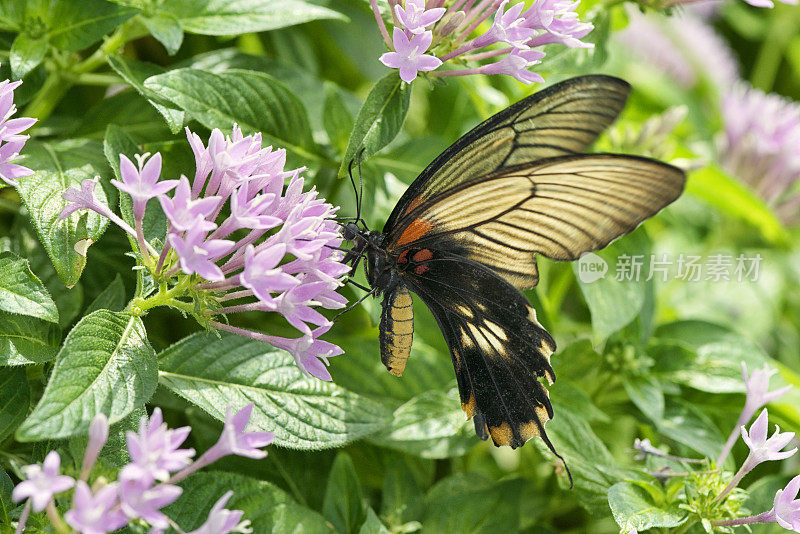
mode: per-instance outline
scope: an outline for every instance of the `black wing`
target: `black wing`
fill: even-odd
[[[616,238],[629,232],[677,198],[683,190],[685,175],[681,170],[655,160],[640,157],[605,154],[585,154],[544,159],[531,164],[506,169],[474,179],[430,198],[401,218],[388,234],[388,250],[399,255],[405,248],[426,247],[448,250],[488,266],[518,288],[531,288],[538,282],[535,253],[559,260],[574,260],[584,253],[602,248]]]
[[[556,347],[553,338],[537,321],[535,311],[520,292],[492,271],[478,263],[444,251],[422,249],[409,252],[409,261],[401,276],[410,290],[418,294],[433,313],[448,343],[458,383],[462,406],[468,417],[473,418],[478,435],[483,439],[491,437],[495,445],[508,445],[515,449],[534,436],[540,436],[550,449],[555,451],[545,432],[545,423],[554,415],[546,388],[539,379],[544,377],[550,385],[556,379],[549,359]]]
[[[599,75],[592,75],[573,78],[549,87],[514,104],[488,119],[463,136],[435,159],[416,179],[401,198],[384,226],[383,233],[389,233],[408,212],[432,197],[464,183],[508,167],[526,164],[542,159],[585,152],[600,133],[614,121],[624,106],[630,91],[630,85],[621,79]]]

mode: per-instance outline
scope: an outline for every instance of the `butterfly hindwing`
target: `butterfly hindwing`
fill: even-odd
[[[547,391],[540,378],[552,383],[555,378],[549,359],[555,348],[555,341],[537,321],[535,312],[523,294],[489,269],[476,262],[445,251],[422,249],[408,255],[420,259],[409,264],[402,277],[407,286],[420,297],[433,313],[447,341],[456,373],[463,408],[469,418],[474,418],[478,435],[485,439],[490,436],[496,445],[507,445],[516,448],[532,437],[539,436],[550,446],[543,426],[553,414]]]

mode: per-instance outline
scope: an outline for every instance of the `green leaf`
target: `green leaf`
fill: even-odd
[[[664,416],[660,421],[654,421],[658,429],[662,434],[679,443],[683,444],[700,453],[705,457],[714,458],[718,455],[724,443],[724,439],[718,429],[710,419],[691,404],[672,398],[666,404]]]
[[[227,405],[241,407],[253,401],[255,408],[251,421],[254,428],[274,432],[278,445],[298,449],[318,449],[338,446],[378,430],[387,424],[389,415],[386,410],[375,402],[345,390],[333,383],[306,376],[298,369],[292,356],[269,345],[232,334],[221,334],[220,338],[201,332],[186,338],[159,354],[161,384],[187,400],[197,405],[217,419],[224,420]]]
[[[120,154],[127,156],[131,161],[135,161],[135,155],[142,152],[136,143],[123,129],[116,125],[108,124],[104,140],[104,154],[117,179],[121,181],[120,170]],[[167,219],[157,200],[152,198],[147,205],[143,222],[143,230],[146,240],[152,244],[156,238],[161,243],[165,242],[167,230]],[[123,219],[132,227],[136,226],[133,214],[133,202],[130,196],[123,193],[120,197],[120,212]],[[132,248],[137,246],[133,237],[128,235]]]
[[[665,528],[677,527],[685,522],[688,516],[675,505],[665,509],[656,505],[646,490],[630,482],[620,482],[613,485],[608,492],[608,502],[615,520],[619,526],[621,532],[640,531],[658,527]]]
[[[150,103],[162,116],[165,120],[172,133],[179,133],[185,122],[185,112],[166,105],[159,96],[145,87],[144,82],[148,77],[166,72],[163,68],[155,64],[129,59],[117,54],[107,56],[108,63],[115,71]]]
[[[337,455],[329,475],[322,511],[324,515],[340,534],[355,534],[365,519],[365,505],[361,486],[352,461],[346,453],[342,452]]]
[[[657,381],[650,377],[631,377],[623,380],[623,385],[631,400],[641,412],[653,421],[658,421],[663,417],[664,409],[664,395],[660,385]]]
[[[327,8],[298,0],[229,0],[173,0],[161,4],[161,9],[177,18],[185,31],[205,35],[236,35],[267,31],[321,19],[332,19],[347,20],[342,14]]]
[[[0,310],[38,318],[49,322],[58,323],[59,317],[56,305],[43,283],[39,280],[31,270],[28,260],[20,258],[9,252],[1,252],[0,257]]]
[[[109,438],[99,454],[99,462],[108,470],[120,469],[129,463],[131,459],[127,447],[127,431],[138,432],[140,422],[143,417],[148,417],[143,404],[135,408],[123,419],[109,427]],[[73,457],[81,461],[84,455],[89,439],[88,434],[79,434],[68,439],[68,447]],[[98,473],[99,466],[96,466],[93,472],[95,477],[103,472]],[[117,476],[113,471],[107,475]]]
[[[29,213],[36,231],[60,278],[67,287],[73,287],[78,281],[86,262],[86,252],[89,246],[98,240],[108,225],[108,219],[93,212],[77,212],[64,220],[59,219],[59,215],[67,203],[60,195],[71,186],[80,187],[82,180],[92,179],[97,175],[106,176],[107,168],[98,143],[82,140],[68,140],[56,142],[29,142],[26,147],[24,165],[34,170],[34,174],[19,179],[18,191]],[[102,203],[108,200],[102,187],[95,187],[95,194]]]
[[[371,507],[367,507],[366,512],[366,518],[359,531],[359,534],[390,534],[390,531],[383,524]]]
[[[6,367],[0,369],[0,443],[7,436],[13,432],[26,416],[30,407],[30,392],[25,369],[21,367]]]
[[[422,521],[424,533],[492,534],[500,532],[517,532],[519,528],[519,503],[522,481],[518,479],[496,483],[480,475],[473,473],[458,473],[439,482],[429,491],[426,497],[427,512]]]
[[[151,16],[144,16],[139,18],[154,38],[160,42],[166,49],[169,55],[174,55],[179,50],[183,40],[184,34],[180,23],[175,17],[168,14],[158,14]]]
[[[157,364],[154,351],[148,342],[141,318],[105,310],[99,310],[82,319],[70,332],[56,358],[54,369],[38,405],[16,433],[17,440],[24,441],[64,438],[87,431],[92,418],[99,413],[105,413],[112,424],[123,419],[135,408],[147,401],[154,392],[157,382]]]
[[[42,16],[48,27],[47,35],[51,44],[55,47],[66,52],[75,52],[91,45],[98,41],[105,35],[136,14],[138,10],[121,6],[102,0],[82,0],[77,2],[70,0],[55,0],[44,4]]]
[[[356,118],[339,171],[339,176],[345,176],[350,160],[357,157],[362,148],[364,149],[362,158],[366,159],[377,152],[391,142],[401,129],[408,111],[410,99],[410,85],[403,83],[396,72],[392,72],[377,82],[368,95]]]
[[[269,482],[257,480],[233,473],[215,472],[200,472],[192,475],[180,484],[183,488],[183,493],[177,501],[164,509],[165,513],[179,525],[186,532],[199,528],[206,519],[214,504],[229,490],[233,490],[233,494],[225,507],[230,510],[240,510],[244,512],[242,520],[249,520],[254,534],[329,534],[334,532],[321,516],[316,512],[298,504],[282,490]]]
[[[342,91],[334,84],[330,82],[325,82],[324,86],[325,92],[325,97],[323,107],[323,124],[331,144],[339,153],[343,153],[346,149],[350,132],[353,130],[354,120],[345,102]]]
[[[759,230],[765,239],[773,243],[789,243],[789,235],[786,229],[771,209],[750,189],[715,165],[709,165],[689,174],[686,191],[722,211],[730,215],[744,220]]]
[[[302,103],[288,86],[266,74],[244,70],[231,70],[220,73],[213,73],[195,69],[187,68],[173,70],[148,78],[144,83],[145,88],[168,100],[207,127],[228,130],[236,123],[246,132],[261,132],[266,144],[286,149],[306,162],[310,159],[318,159],[306,111]]]
[[[745,387],[741,374],[741,365],[743,361],[750,372],[761,367],[769,361],[768,356],[755,344],[739,334],[719,325],[697,320],[689,320],[669,323],[658,328],[655,333],[656,343],[648,352],[653,354],[656,365],[653,371],[658,373],[662,379],[687,385],[699,390],[714,393],[745,392]]]
[[[88,315],[97,310],[103,309],[115,312],[122,311],[125,305],[125,288],[121,276],[118,272],[114,279],[105,290],[103,290],[87,308],[83,314]]]
[[[44,38],[34,38],[26,33],[21,33],[14,39],[10,53],[10,62],[13,79],[21,79],[40,64],[44,58],[47,50],[47,40]]]
[[[0,524],[5,524],[10,525],[9,512],[15,508],[15,506],[11,499],[14,485],[11,479],[4,469],[0,468]]]
[[[650,242],[643,230],[639,229],[627,236],[616,241],[606,248],[591,255],[594,259],[591,263],[601,265],[604,261],[608,269],[600,279],[588,278],[582,269],[587,265],[586,256],[572,265],[578,279],[580,288],[591,314],[593,331],[596,343],[602,341],[634,320],[639,314],[646,300],[646,285],[652,282],[645,282],[648,275],[646,261],[649,257]],[[632,279],[623,278],[619,281],[614,269],[619,262],[630,261],[631,268],[637,261],[642,266],[639,274],[628,268],[623,272],[632,274]]]
[[[49,361],[55,357],[61,337],[61,328],[56,324],[25,316],[0,312],[0,365],[24,365]]]
[[[411,454],[434,459],[454,457],[464,455],[477,442],[472,422],[467,420],[461,407],[457,388],[448,392],[440,391],[430,391],[415,397],[395,410],[388,428],[370,439],[374,443]]]

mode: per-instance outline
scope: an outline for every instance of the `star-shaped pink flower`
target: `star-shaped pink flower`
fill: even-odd
[[[429,31],[425,31],[409,39],[400,28],[395,27],[393,31],[393,44],[395,51],[386,53],[380,57],[380,61],[386,66],[399,69],[399,73],[402,80],[410,84],[416,77],[419,71],[433,71],[443,63],[440,59],[432,55],[425,55],[432,42],[433,34]]]

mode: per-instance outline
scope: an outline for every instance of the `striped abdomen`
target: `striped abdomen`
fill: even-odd
[[[382,303],[382,311],[380,325],[380,336],[381,360],[391,374],[401,377],[410,353],[413,335],[413,311],[411,294],[405,286],[400,285],[394,291],[386,294]]]

